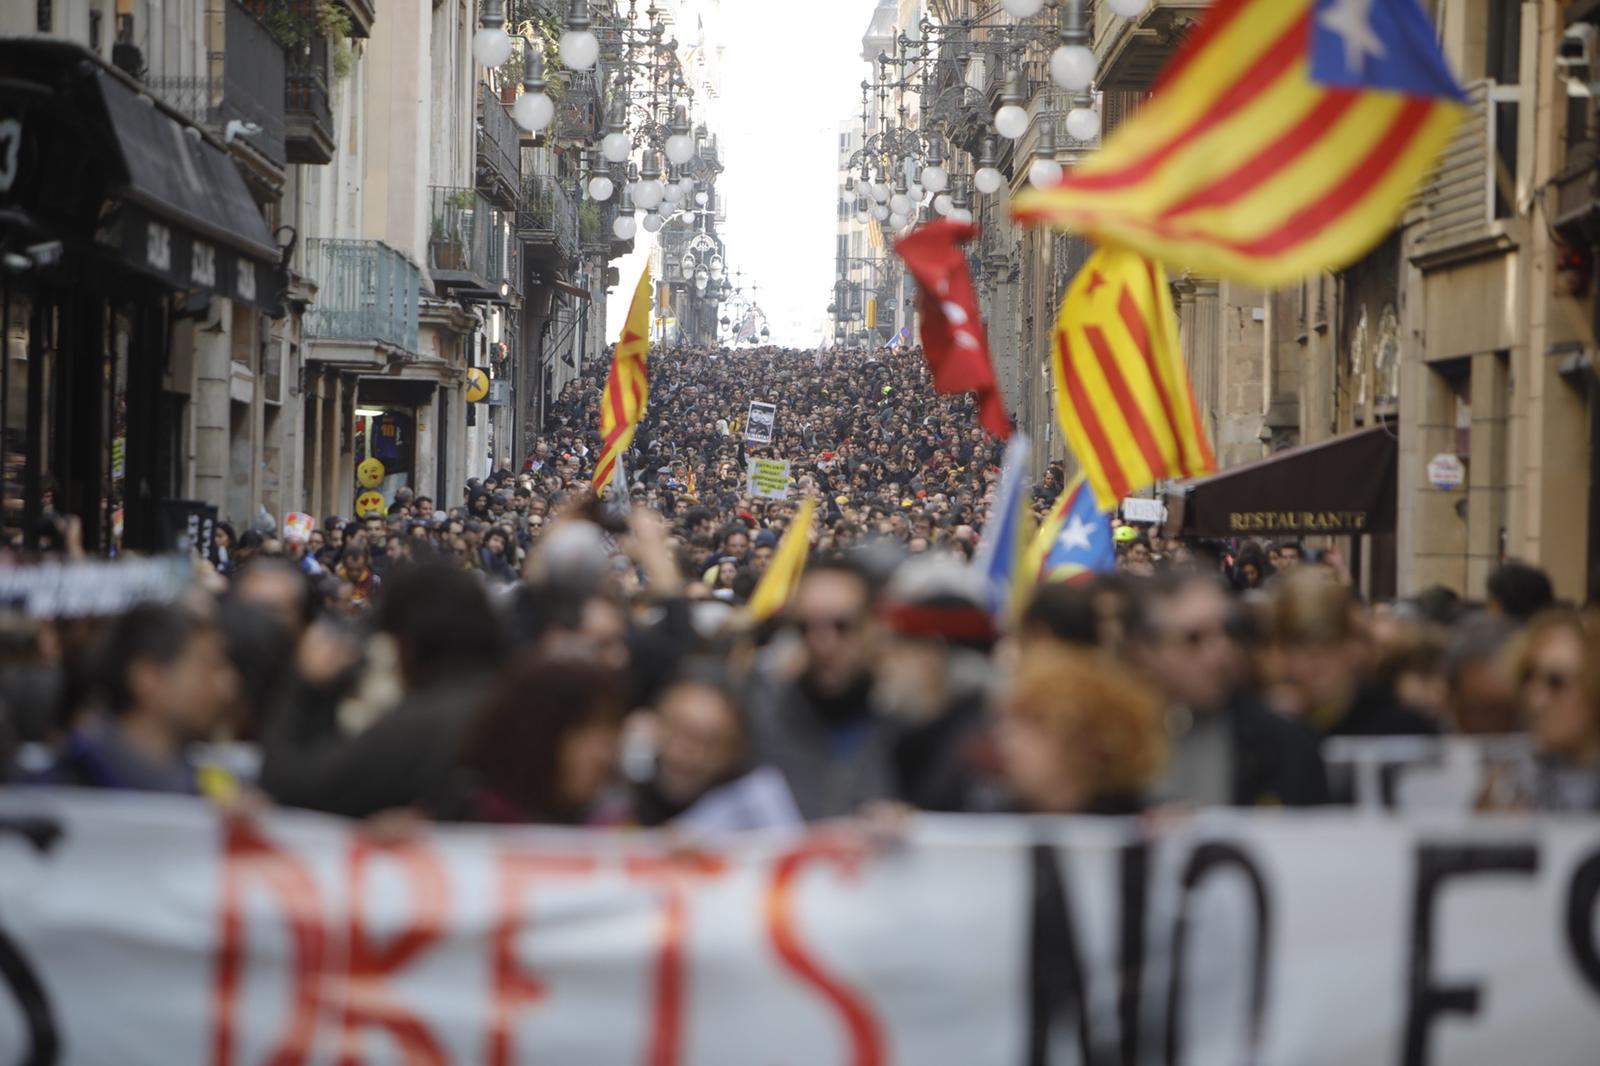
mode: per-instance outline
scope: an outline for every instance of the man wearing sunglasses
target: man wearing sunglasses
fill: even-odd
[[[849,561],[823,560],[808,567],[786,617],[798,642],[799,672],[792,679],[768,677],[758,684],[750,702],[757,755],[783,772],[802,814],[809,820],[848,816],[866,803],[891,797],[894,791],[888,724],[871,703],[872,671],[877,644],[872,618],[873,594],[866,573]]]
[[[1231,602],[1219,583],[1210,576],[1188,575],[1161,580],[1152,585],[1135,612],[1133,658],[1146,677],[1156,679],[1167,698],[1172,757],[1161,790],[1164,798],[1197,805],[1306,805],[1326,802],[1326,777],[1315,736],[1302,725],[1272,712],[1244,679],[1241,652],[1228,629]]]

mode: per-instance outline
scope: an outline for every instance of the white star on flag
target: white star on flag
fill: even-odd
[[[1386,54],[1381,39],[1373,32],[1371,14],[1372,0],[1336,0],[1335,4],[1319,16],[1319,23],[1343,39],[1345,52],[1345,66],[1351,73],[1360,74],[1364,72],[1367,57],[1381,58]]]
[[[1089,551],[1092,547],[1091,539],[1094,528],[1093,524],[1086,522],[1078,515],[1073,515],[1069,523],[1061,533],[1059,543],[1062,548],[1069,551],[1076,550]]]

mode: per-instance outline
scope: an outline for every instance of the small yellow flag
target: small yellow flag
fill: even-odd
[[[815,511],[815,501],[809,498],[804,501],[774,554],[768,569],[753,592],[747,608],[755,621],[765,621],[783,609],[795,593],[804,570],[810,546],[810,533]]]

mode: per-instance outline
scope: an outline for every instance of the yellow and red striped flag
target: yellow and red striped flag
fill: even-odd
[[[1054,186],[1019,194],[1013,204],[1016,217],[1086,234],[1099,244],[1123,244],[1167,264],[1271,286],[1355,261],[1387,233],[1464,114],[1463,95],[1437,46],[1435,30],[1415,0],[1217,0],[1164,72],[1148,104]]]
[[[619,459],[627,450],[648,406],[649,385],[648,372],[649,320],[651,301],[650,269],[647,263],[638,283],[621,336],[615,348],[612,364],[601,400],[601,450],[593,477],[594,490],[598,495],[612,479]]]
[[[1166,276],[1160,266],[1125,248],[1100,248],[1089,258],[1067,291],[1058,315],[1052,351],[1058,421],[1103,511],[1113,512],[1123,497],[1160,479],[1193,477],[1215,470],[1215,461],[1197,409],[1179,345],[1177,321]]]

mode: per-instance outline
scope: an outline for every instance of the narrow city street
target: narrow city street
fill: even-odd
[[[16,0],[0,10],[0,1062],[41,1066],[511,1066],[1044,1066],[1592,1063],[1600,1031],[1600,148],[1600,0],[334,0]]]

